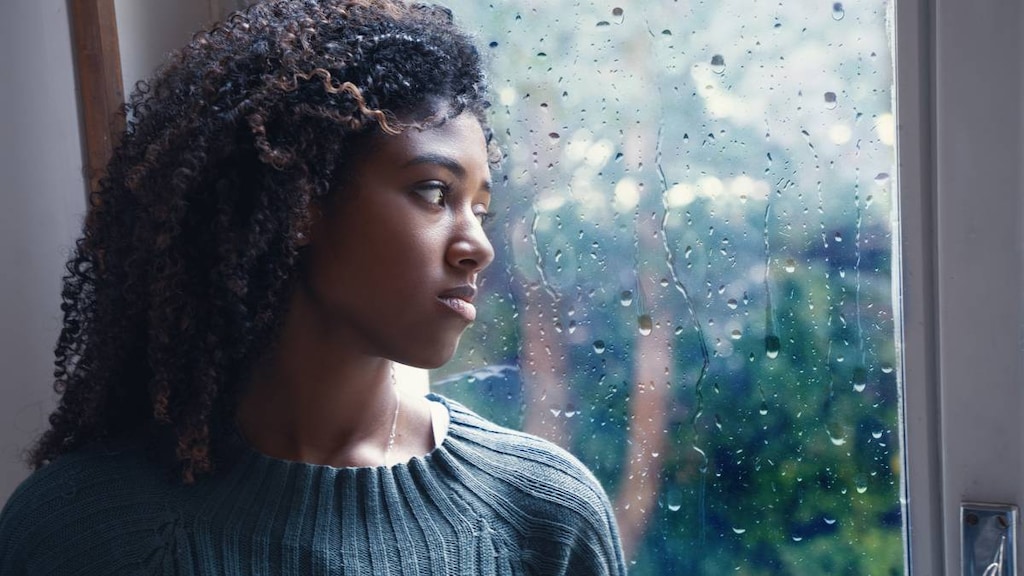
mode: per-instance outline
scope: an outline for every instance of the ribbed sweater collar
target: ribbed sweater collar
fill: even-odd
[[[462,486],[453,490],[453,481],[458,485],[464,463],[460,462],[458,445],[472,436],[474,416],[455,403],[436,397],[431,398],[448,406],[452,420],[443,443],[429,453],[392,466],[338,467],[285,460],[264,455],[236,437],[237,456],[228,469],[180,494],[204,512],[194,515],[210,525],[210,533],[243,534],[251,540],[253,566],[281,564],[287,570],[293,560],[296,570],[306,563],[297,547],[294,559],[279,557],[282,539],[296,542],[323,539],[313,550],[340,550],[338,557],[356,565],[382,567],[382,573],[391,573],[391,568],[402,565],[411,570],[425,557],[440,560],[435,573],[446,573],[444,551],[400,550],[393,545],[398,541],[442,543],[441,534],[454,531],[471,541],[478,530],[475,517],[452,492],[461,492]]]

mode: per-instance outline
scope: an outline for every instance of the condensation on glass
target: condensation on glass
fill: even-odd
[[[570,450],[594,471],[612,496],[633,574],[903,574],[903,558],[896,348],[892,298],[895,163],[891,56],[885,2],[663,1],[638,3],[451,0],[447,3],[464,26],[477,31],[491,71],[493,128],[506,154],[493,201],[498,217],[489,228],[498,257],[483,279],[480,316],[453,363],[432,375],[433,387],[502,423],[549,438]]]

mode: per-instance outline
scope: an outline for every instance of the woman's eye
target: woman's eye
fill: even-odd
[[[415,193],[421,196],[424,200],[433,205],[440,206],[444,206],[448,188],[446,185],[440,182],[429,182],[418,186],[414,189]]]
[[[481,225],[487,224],[493,217],[495,215],[485,209],[475,211],[475,214],[479,221]]]

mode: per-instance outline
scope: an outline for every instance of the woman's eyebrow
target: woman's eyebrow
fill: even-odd
[[[428,164],[437,165],[447,169],[461,179],[465,179],[466,171],[463,165],[454,158],[438,153],[425,153],[416,156],[411,159],[402,166],[404,168],[417,165]],[[491,192],[492,182],[490,177],[483,182],[483,188],[489,193]]]

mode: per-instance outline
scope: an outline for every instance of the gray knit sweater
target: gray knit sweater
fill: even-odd
[[[0,517],[0,575],[183,574],[266,575],[440,574],[457,575],[567,574],[582,575],[624,574],[625,568],[613,514],[605,493],[590,472],[568,453],[541,439],[493,425],[455,402],[447,401],[452,420],[445,441],[429,455],[387,468],[336,468],[273,459],[238,443],[238,458],[222,472],[188,487],[176,482],[146,456],[138,441],[87,449],[63,457],[31,475],[10,498]]]

